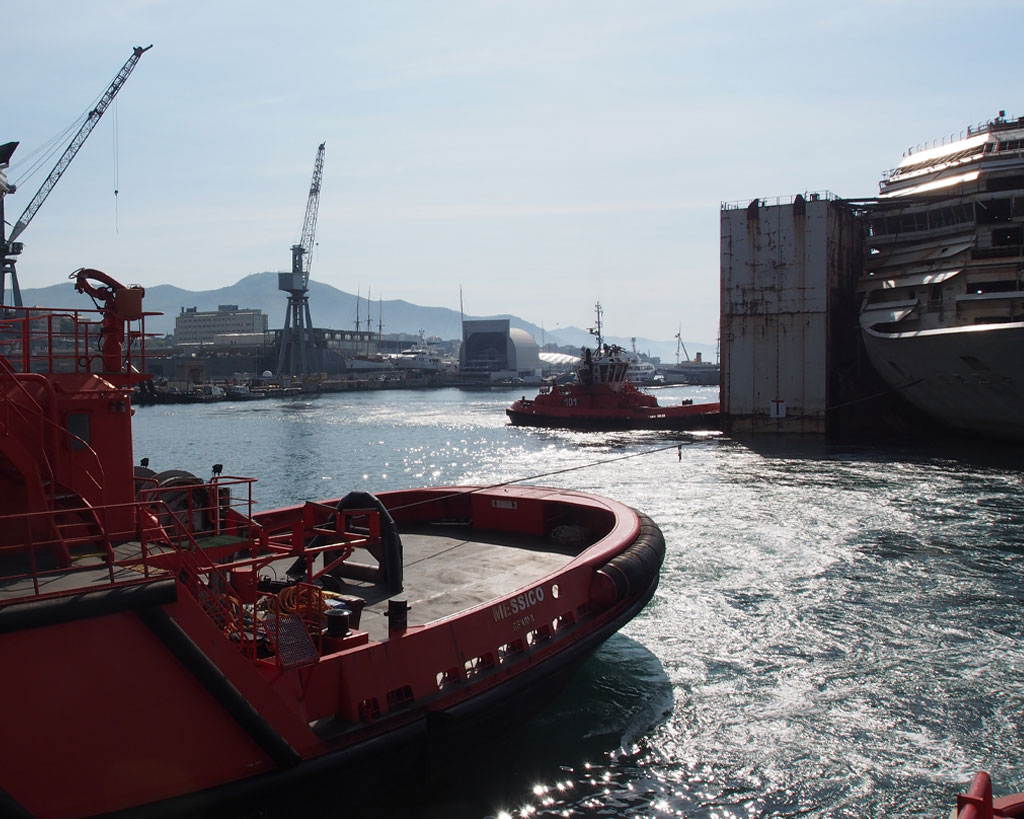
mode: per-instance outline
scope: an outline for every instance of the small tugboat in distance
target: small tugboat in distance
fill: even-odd
[[[564,489],[506,485],[438,487],[349,495],[265,511],[254,510],[252,478],[229,476],[218,463],[208,481],[176,468],[155,473],[147,458],[132,466],[132,390],[144,377],[145,333],[142,288],[124,287],[99,270],[76,270],[76,289],[93,297],[99,310],[4,309],[0,325],[0,651],[6,662],[3,750],[0,754],[0,814],[45,817],[141,814],[224,815],[247,809],[253,794],[290,798],[317,777],[358,814],[358,793],[370,799],[411,786],[445,745],[493,742],[493,730],[544,705],[593,651],[644,608],[657,586],[666,543],[652,520],[617,501]]]
[[[506,411],[511,423],[515,425],[594,430],[654,429],[663,430],[718,430],[721,405],[717,402],[695,404],[688,402],[674,406],[660,406],[655,398],[637,387],[629,378],[630,359],[620,347],[604,344],[601,333],[602,310],[599,302],[596,306],[597,322],[590,332],[596,336],[596,351],[585,348],[573,382],[542,387],[536,398],[528,399],[524,396],[512,404]]]

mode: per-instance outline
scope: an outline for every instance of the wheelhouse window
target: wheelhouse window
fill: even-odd
[[[74,450],[81,450],[89,448],[91,444],[91,430],[90,417],[88,413],[68,413],[66,421],[70,448]]]

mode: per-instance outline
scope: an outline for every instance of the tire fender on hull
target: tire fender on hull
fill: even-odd
[[[373,546],[370,551],[380,564],[379,577],[374,577],[375,582],[382,582],[388,591],[393,594],[402,591],[404,576],[403,547],[398,527],[387,508],[377,496],[369,492],[353,491],[344,496],[337,504],[336,510],[340,512],[351,509],[374,509],[380,514],[381,547]],[[298,558],[287,573],[292,576],[299,576],[305,572],[305,563],[303,558]],[[307,547],[319,546],[323,541],[322,536],[316,535],[307,543]],[[340,567],[332,572],[340,576],[351,575],[354,570],[346,571],[345,567]],[[333,522],[325,524],[324,528],[333,529]]]
[[[640,531],[633,543],[622,552],[597,569],[591,582],[590,599],[599,605],[610,606],[646,591],[657,581],[659,571],[665,556],[666,548],[663,533],[650,517],[638,512]]]

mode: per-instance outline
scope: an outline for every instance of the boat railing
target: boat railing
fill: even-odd
[[[85,588],[128,585],[168,573],[167,553],[202,552],[212,545],[247,544],[249,534],[234,521],[249,518],[252,506],[251,485],[255,479],[222,477],[214,482],[186,487],[145,487],[149,480],[140,477],[142,498],[128,503],[97,505],[79,504],[0,516],[0,530],[17,533],[16,542],[0,545],[0,603],[12,603],[25,598],[81,593]],[[112,532],[111,520],[124,518],[125,510],[135,512],[135,531]],[[247,486],[246,496],[232,495],[229,486]],[[204,527],[196,525],[202,520],[209,521]]]
[[[4,316],[0,321],[0,351],[14,371],[43,373],[45,374],[103,372],[102,351],[104,310],[22,308],[4,308]],[[126,322],[125,351],[121,360],[121,374],[141,373],[144,369],[145,349],[145,313],[139,319]]]
[[[18,446],[27,444],[32,450],[41,453],[42,476],[45,480],[52,506],[56,490],[53,460],[58,449],[60,436],[67,436],[81,451],[89,453],[92,462],[90,469],[83,469],[82,474],[90,481],[93,489],[98,489],[103,483],[102,461],[89,443],[60,422],[57,412],[57,401],[53,384],[41,373],[15,371],[7,357],[0,356],[0,384],[7,385],[3,390],[3,429],[17,436]],[[38,389],[38,396],[29,389],[30,385]],[[39,396],[46,396],[42,402]]]
[[[330,599],[341,597],[321,587],[318,581],[338,569],[360,547],[367,549],[382,542],[380,512],[371,508],[340,508],[329,504],[308,502],[279,525],[268,527],[225,504],[224,478],[220,478],[217,485],[219,527],[213,537],[197,538],[182,513],[202,507],[177,504],[176,548],[182,559],[178,575],[214,621],[243,654],[261,665],[273,667],[279,672],[316,661],[323,652],[323,626]],[[302,582],[286,582],[275,590],[264,589],[259,582],[260,572],[280,560],[292,561],[291,572],[301,565]],[[362,524],[362,531],[352,531],[354,520]],[[317,559],[322,558],[322,568],[314,569]],[[232,478],[251,483],[250,479]]]
[[[50,375],[100,372],[104,369],[102,320],[103,310],[62,310],[16,307],[4,309],[0,323],[0,383],[6,384],[3,421],[8,432],[16,431],[21,443],[29,441],[34,451],[42,453],[41,469],[52,500],[56,487],[53,462],[61,436],[66,436],[75,442],[76,447],[88,453],[92,464],[81,473],[96,489],[104,482],[102,461],[88,442],[68,428],[58,419],[56,393]],[[103,375],[123,387],[142,379],[145,355],[144,313],[137,320],[124,322],[128,353],[122,357],[119,353],[120,371]]]
[[[829,191],[806,192],[787,196],[763,197],[752,200],[721,202],[721,211],[743,210],[757,203],[757,207],[768,207],[794,204],[798,196],[807,201],[841,201],[841,197]]]
[[[46,441],[46,424],[41,422],[47,417],[43,407],[36,398],[25,388],[25,375],[16,373],[6,358],[0,357],[0,382],[3,386],[3,415],[0,421],[6,430],[19,429],[18,443],[22,445],[26,444],[43,453],[43,466],[44,477],[53,485],[53,466],[49,453],[56,452],[56,425],[50,425],[51,439]],[[52,398],[53,386],[44,379],[40,379],[40,388]],[[55,408],[55,402],[50,400],[51,415]],[[21,400],[14,400],[16,396]]]
[[[307,503],[273,526],[263,526],[253,518],[252,478],[220,475],[208,482],[160,487],[153,478],[138,478],[138,499],[131,503],[19,513],[0,518],[0,526],[19,532],[17,543],[0,546],[0,606],[44,597],[62,597],[174,576],[236,647],[253,661],[281,670],[316,659],[323,650],[321,633],[330,595],[316,581],[339,568],[359,546],[367,548],[381,542],[381,519],[377,509],[339,509],[328,504]],[[301,563],[305,571],[303,582],[287,582],[270,591],[259,584],[260,572],[281,560]],[[105,519],[122,517],[125,506],[135,509],[135,531],[108,537]],[[60,515],[70,515],[78,521],[70,536],[61,535]],[[55,557],[62,553],[72,557],[63,563]],[[319,557],[324,567],[313,570]],[[357,518],[361,530],[351,531]]]
[[[22,536],[17,543],[0,544],[0,606],[33,598],[57,596],[70,590],[79,592],[84,586],[115,585],[114,564],[106,550],[78,555],[78,562],[68,561],[69,565],[61,565],[61,556],[71,545],[88,542],[99,548],[95,538],[85,535],[63,536],[56,522],[57,509],[4,515],[0,520],[0,525],[6,531],[18,532]],[[102,514],[102,510],[84,509],[59,510],[60,514],[71,515],[81,512]],[[108,578],[106,583],[96,578],[97,570]],[[82,577],[81,584],[75,583],[74,576]],[[78,523],[83,528],[88,525],[84,519]]]

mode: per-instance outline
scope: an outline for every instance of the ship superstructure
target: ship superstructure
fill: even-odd
[[[1024,117],[1013,120],[1001,115],[949,142],[908,153],[898,167],[883,176],[878,198],[867,205],[866,255],[859,290],[863,298],[860,319],[863,340],[870,360],[883,379],[921,410],[951,428],[1024,440],[1020,364],[1024,341]]]

